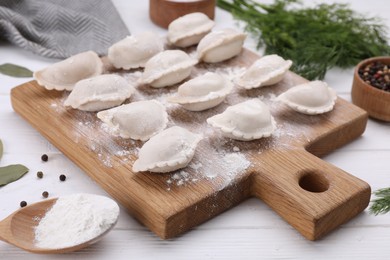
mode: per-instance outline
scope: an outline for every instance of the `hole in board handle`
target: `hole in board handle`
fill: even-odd
[[[303,189],[310,192],[319,193],[327,191],[329,188],[329,181],[324,174],[314,171],[304,171],[299,180],[299,186]]]

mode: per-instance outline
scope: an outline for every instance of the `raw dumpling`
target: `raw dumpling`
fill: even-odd
[[[285,73],[288,71],[292,64],[292,60],[284,60],[281,56],[275,55],[268,55],[261,58],[251,65],[245,73],[238,78],[235,82],[240,86],[246,89],[258,88],[259,87],[272,85],[277,83],[283,79]]]
[[[44,87],[49,90],[55,89],[56,90],[72,90],[75,84],[80,80],[96,76],[101,74],[103,69],[103,63],[95,52],[91,51],[80,53],[64,60],[51,65],[44,69],[39,71],[34,72],[33,77],[37,80],[38,84]]]
[[[170,43],[176,46],[181,47],[186,47],[197,44],[205,35],[209,33],[214,25],[214,21],[210,20],[208,16],[204,14],[199,12],[194,12],[196,13],[191,13],[178,18],[170,23],[168,27],[168,39]]]
[[[147,141],[139,151],[139,158],[134,163],[132,168],[134,172],[146,171],[157,172],[168,172],[183,168],[191,161],[194,155],[197,144],[202,139],[201,135],[193,133],[184,128],[178,126],[174,126],[167,129],[154,136]]]
[[[298,112],[311,115],[320,114],[331,111],[334,107],[337,96],[335,91],[329,87],[326,82],[320,81],[312,81],[291,88],[277,97],[277,100],[282,102],[288,105],[289,107]]]
[[[215,63],[223,61],[238,55],[241,51],[245,38],[246,38],[246,34],[238,32],[232,29],[226,29],[220,30],[218,31],[214,31],[206,35],[199,43],[197,50],[198,59],[208,63]]]
[[[192,111],[201,111],[210,108],[214,107],[221,103],[230,92],[232,91],[233,85],[230,81],[219,75],[215,73],[207,72],[206,74],[197,77],[184,83],[180,86],[179,86],[177,94],[170,97],[167,99],[171,102],[180,104],[186,109]]]
[[[207,119],[207,123],[216,128],[221,130],[223,135],[230,138],[243,141],[247,141],[271,136],[276,127],[275,122],[266,104],[258,99],[251,99],[244,102],[229,107],[222,113],[211,117]]]
[[[168,116],[164,106],[156,100],[148,100],[146,101],[131,102],[133,103],[123,105],[103,111],[97,113],[97,117],[107,124],[112,129],[114,134],[124,138],[130,138],[136,140],[146,141],[151,137],[161,131],[166,127],[168,120]]]
[[[135,68],[144,67],[147,61],[156,54],[163,51],[163,42],[157,34],[150,32],[146,32],[133,36],[129,36],[122,40],[112,45],[108,50],[108,58],[115,68],[124,69],[126,70]]]
[[[77,109],[87,111],[97,111],[107,109],[119,105],[129,98],[134,91],[134,89],[123,77],[112,74],[106,74],[79,81],[75,86],[73,90],[65,101],[64,105]]]
[[[180,50],[167,50],[157,54],[153,57],[146,63],[144,72],[141,77],[139,82],[142,84],[149,84],[153,87],[158,88],[169,86],[180,82],[189,76],[193,67],[197,62],[196,60],[190,58],[190,56],[184,52]]]

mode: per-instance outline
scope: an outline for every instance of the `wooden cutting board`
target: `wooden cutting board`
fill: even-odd
[[[12,107],[55,146],[75,163],[129,211],[135,217],[159,236],[164,239],[176,236],[232,207],[245,199],[254,196],[262,200],[310,241],[318,239],[365,209],[370,200],[370,188],[367,183],[318,158],[355,139],[364,132],[367,120],[366,112],[338,97],[334,110],[323,115],[313,116],[300,114],[273,100],[275,96],[289,88],[306,80],[290,71],[278,85],[252,90],[235,90],[224,103],[215,108],[202,112],[189,112],[176,105],[168,104],[165,98],[177,90],[176,86],[162,89],[153,89],[147,86],[139,86],[130,101],[155,98],[166,105],[170,118],[170,125],[179,125],[204,135],[189,166],[176,172],[164,174],[144,173],[133,173],[131,169],[142,143],[111,136],[106,126],[98,120],[95,113],[66,109],[61,105],[69,93],[45,90],[32,80],[11,90]],[[255,97],[260,98],[269,105],[278,127],[272,137],[250,142],[235,141],[223,137],[204,123],[208,117],[221,112],[230,105]],[[198,64],[191,77],[209,71],[214,71],[231,78],[240,73],[258,58],[257,54],[245,50],[237,57],[218,65]],[[133,84],[140,75],[141,71],[121,72],[107,67],[107,72],[120,73]]]

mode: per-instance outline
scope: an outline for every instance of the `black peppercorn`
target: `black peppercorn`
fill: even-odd
[[[44,154],[41,156],[41,160],[45,162],[48,161],[48,155],[47,154]]]
[[[21,201],[20,203],[20,207],[23,207],[27,206],[27,202],[25,201]]]
[[[66,176],[63,174],[62,173],[59,177],[60,181],[65,181],[66,180]]]
[[[384,64],[381,62],[374,62],[369,64],[368,64],[363,68],[359,69],[358,73],[363,80],[364,81],[368,84],[372,85],[372,86],[385,91],[389,91],[390,93],[390,82],[389,78],[390,76],[390,72],[388,68],[388,65]]]
[[[43,179],[43,172],[42,171],[38,171],[37,173],[37,177],[41,179],[42,177]]]
[[[44,191],[42,194],[42,195],[44,198],[48,198],[49,194],[47,191]]]

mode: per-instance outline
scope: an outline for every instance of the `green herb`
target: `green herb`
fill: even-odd
[[[277,54],[286,59],[291,59],[294,63],[291,70],[310,80],[317,78],[323,79],[328,69],[337,66],[343,68],[354,66],[361,60],[374,56],[390,55],[390,49],[386,35],[386,28],[378,18],[370,18],[352,11],[347,4],[320,4],[313,8],[304,8],[298,0],[277,0],[272,4],[263,4],[250,0],[218,0],[218,6],[232,13],[238,19],[246,22],[246,31],[250,32],[258,41],[258,48],[265,45],[265,54]]]
[[[2,186],[10,183],[17,180],[27,173],[29,170],[28,168],[22,165],[18,164],[14,165],[11,165],[3,167],[0,167],[0,186]]]
[[[1,139],[0,140],[0,160],[2,158],[3,152],[3,145]]]
[[[374,192],[374,193],[378,198],[372,201],[373,203],[370,208],[370,212],[373,214],[377,215],[380,214],[384,214],[390,212],[390,188],[383,188],[385,189],[380,189]]]
[[[17,165],[11,165],[3,167],[0,167],[0,187],[17,180],[20,178],[30,170],[26,167],[20,164],[15,164]],[[3,145],[1,139],[0,142],[0,160],[3,154]]]
[[[8,63],[0,65],[0,73],[6,75],[14,77],[32,77],[33,75],[32,71],[31,71],[28,69],[27,68],[12,64]]]

